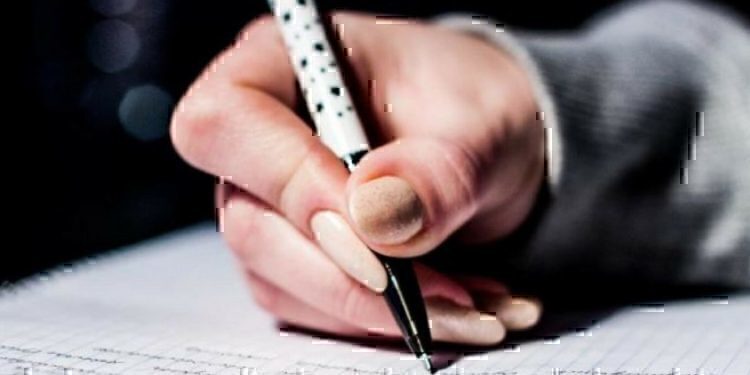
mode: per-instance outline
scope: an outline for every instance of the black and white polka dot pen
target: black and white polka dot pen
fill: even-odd
[[[308,109],[322,142],[334,152],[351,171],[370,148],[361,121],[345,83],[343,71],[345,60],[338,61],[332,44],[335,40],[327,37],[325,21],[321,18],[314,0],[268,0],[269,4],[277,20]],[[424,304],[417,279],[410,260],[391,258],[376,254],[383,264],[388,277],[388,285],[383,293],[409,348],[422,362],[428,371],[434,372],[430,356],[431,336]]]

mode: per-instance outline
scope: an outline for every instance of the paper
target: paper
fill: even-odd
[[[375,344],[364,345],[314,337],[303,333],[280,332],[272,319],[255,306],[230,253],[212,227],[201,226],[122,251],[105,255],[0,293],[0,374],[38,375],[45,374],[317,374],[423,374],[420,364],[408,354]],[[533,340],[517,345],[464,356],[443,370],[442,374],[529,374],[572,375],[699,374],[750,375],[750,295],[667,304],[663,306],[635,307],[620,310],[590,326],[548,340]]]

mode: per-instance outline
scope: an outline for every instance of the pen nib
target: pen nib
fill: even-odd
[[[436,372],[432,364],[430,357],[426,354],[422,354],[419,358],[422,362],[425,368],[430,374],[434,374]]]

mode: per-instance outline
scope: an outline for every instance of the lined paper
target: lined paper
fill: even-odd
[[[43,374],[85,374],[102,375],[125,374],[352,374],[373,375],[422,374],[421,364],[407,353],[374,343],[352,343],[295,332],[280,331],[272,318],[254,306],[240,272],[213,227],[200,226],[69,267],[0,292],[0,374],[38,375]],[[750,375],[750,295],[738,295],[721,298],[668,303],[662,306],[635,306],[622,309],[589,325],[555,338],[534,340],[481,353],[468,353],[440,372],[444,374],[524,375],[529,374],[571,375],[650,375],[685,374]]]

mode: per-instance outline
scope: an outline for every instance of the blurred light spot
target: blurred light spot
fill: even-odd
[[[109,17],[121,15],[130,12],[134,7],[137,1],[138,0],[90,0],[90,4],[92,8],[101,14]]]
[[[135,60],[139,52],[140,47],[140,43],[138,35],[134,27],[129,24],[119,20],[106,20],[98,23],[94,26],[89,36],[88,45],[89,58],[93,64],[104,72],[113,73],[123,70],[130,66]]]
[[[153,85],[144,85],[130,88],[123,97],[118,110],[118,116],[122,125],[127,133],[137,139],[144,141],[149,141],[158,139],[164,136],[167,132],[168,124],[173,105],[172,97],[165,91],[158,87]]]

